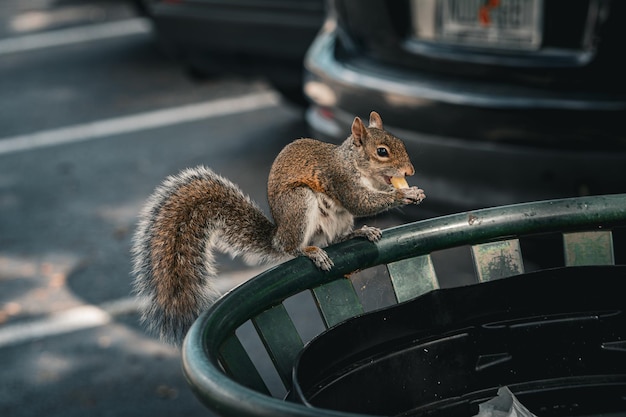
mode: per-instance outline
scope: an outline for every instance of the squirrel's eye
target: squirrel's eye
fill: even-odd
[[[389,153],[387,148],[383,147],[378,147],[377,150],[377,155],[380,157],[389,157]]]

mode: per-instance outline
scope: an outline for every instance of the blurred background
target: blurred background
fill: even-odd
[[[210,415],[193,396],[181,374],[179,351],[152,338],[137,324],[137,302],[131,297],[129,247],[138,211],[146,198],[165,176],[202,163],[234,181],[267,211],[265,184],[272,160],[284,145],[304,135],[337,142],[347,137],[353,116],[367,117],[371,110],[379,111],[388,130],[405,141],[417,172],[408,182],[424,189],[428,197],[419,207],[404,208],[366,221],[370,225],[385,227],[429,217],[490,206],[559,197],[626,192],[626,67],[621,58],[625,36],[626,2],[606,0],[569,0],[566,12],[562,3],[550,0],[338,0],[332,1],[172,0],[3,0],[0,4],[0,366],[0,416]],[[220,259],[220,290],[225,291],[263,270],[225,257]],[[451,272],[463,259],[451,258],[447,266]]]

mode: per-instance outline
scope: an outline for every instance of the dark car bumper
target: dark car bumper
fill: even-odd
[[[252,1],[233,0],[228,2],[211,0],[187,0],[183,1],[147,1],[149,11],[161,39],[187,53],[212,52],[292,60],[301,60],[323,20],[324,10],[322,1]]]
[[[320,34],[312,45],[305,61],[306,77],[305,91],[313,104],[323,107],[356,110],[356,114],[368,114],[372,105],[394,125],[417,131],[486,141],[515,142],[542,147],[574,148],[588,145],[610,149],[626,149],[626,95],[572,91],[551,91],[512,84],[472,80],[447,76],[388,65],[362,57],[336,58],[337,32],[331,29]],[[600,145],[597,140],[606,140]]]
[[[139,0],[144,7],[145,12],[153,21],[158,40],[168,54],[182,63],[188,73],[199,79],[224,74],[265,78],[290,101],[300,106],[306,104],[302,92],[302,62],[306,52],[324,20],[324,0],[252,0]]]
[[[347,134],[354,115],[366,116],[372,109],[380,113],[388,130],[405,140],[416,167],[416,177],[413,182],[426,190],[429,205],[440,213],[547,198],[620,192],[626,189],[626,100],[599,94],[567,92],[550,94],[512,85],[497,85],[439,77],[435,74],[389,67],[378,62],[355,58],[346,60],[337,59],[335,52],[337,36],[331,21],[313,43],[305,61],[305,93],[313,104],[307,115],[309,124],[316,133],[336,139]]]

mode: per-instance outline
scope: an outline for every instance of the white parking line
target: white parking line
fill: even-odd
[[[111,316],[101,309],[94,306],[82,306],[51,315],[45,319],[10,325],[0,328],[0,347],[9,346],[54,335],[62,334],[88,328],[97,327],[111,322]]]
[[[54,30],[36,34],[13,37],[0,40],[0,55],[29,51],[46,48],[61,46],[119,37],[142,34],[148,34],[151,30],[151,26],[149,21],[143,18],[130,19],[83,26],[73,28]]]
[[[73,332],[103,326],[112,322],[116,316],[120,316],[135,313],[146,300],[135,297],[127,297],[104,303],[98,306],[94,305],[84,305],[51,314],[42,318],[8,325],[0,326],[0,348],[7,347]],[[220,293],[224,293],[243,282],[267,269],[269,267],[257,267],[244,270],[221,274],[216,281],[216,287]]]
[[[277,93],[270,91],[266,91],[230,98],[226,98],[166,109],[141,113],[133,115],[109,119],[17,136],[0,138],[0,155],[8,154],[64,144],[91,140],[109,136],[130,133],[138,131],[211,118],[241,113],[271,107],[277,105],[280,99]]]

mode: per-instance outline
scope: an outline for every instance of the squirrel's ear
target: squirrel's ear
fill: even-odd
[[[370,112],[369,127],[373,127],[382,130],[383,126],[382,119],[378,113],[374,111]]]
[[[362,145],[364,139],[367,132],[365,127],[358,115],[354,120],[351,128],[352,134],[352,138],[354,145],[358,147]]]

